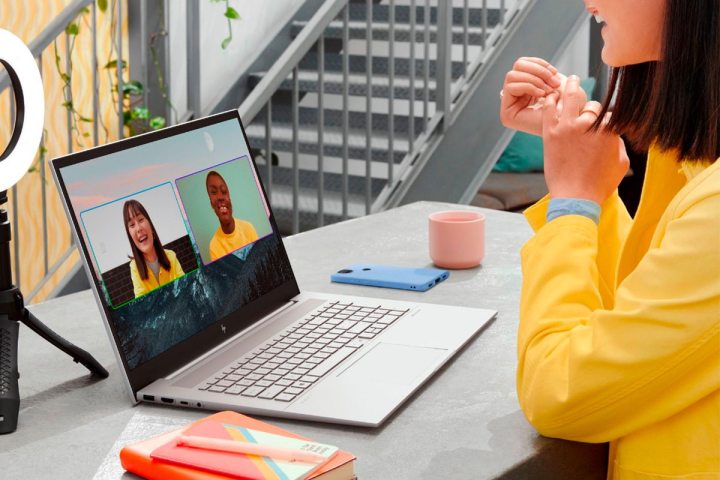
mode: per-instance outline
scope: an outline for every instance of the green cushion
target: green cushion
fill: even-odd
[[[496,172],[522,172],[543,171],[543,145],[542,138],[537,136],[517,131],[493,169]],[[596,83],[595,78],[590,77],[581,81],[581,86],[590,99]]]

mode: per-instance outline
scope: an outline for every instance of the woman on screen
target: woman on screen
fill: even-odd
[[[136,200],[127,200],[123,207],[123,217],[126,231],[133,255],[130,264],[130,270],[135,299],[163,285],[183,276],[184,272],[173,250],[164,249],[148,213],[142,204]]]

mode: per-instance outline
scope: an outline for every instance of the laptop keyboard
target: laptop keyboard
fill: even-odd
[[[342,361],[380,333],[408,311],[335,302],[328,302],[238,361],[234,362],[200,385],[199,390],[288,402],[296,398],[324,376]]]

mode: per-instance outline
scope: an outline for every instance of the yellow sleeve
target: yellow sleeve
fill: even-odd
[[[243,220],[242,226],[243,224],[243,233],[248,242],[251,243],[255,241],[259,238],[257,232],[252,223]]]
[[[636,267],[618,287],[612,309],[604,307],[600,284],[601,272],[598,262],[598,226],[590,219],[574,215],[557,218],[543,227],[523,248],[521,253],[523,274],[518,341],[518,361],[517,385],[519,401],[530,422],[544,435],[588,442],[603,442],[617,438],[674,415],[720,388],[720,217],[720,195],[713,195],[692,204],[667,223],[661,243],[648,251]]]
[[[597,265],[600,282],[599,287],[605,308],[612,308],[617,272],[617,267],[622,247],[629,232],[633,220],[628,213],[616,190],[601,206],[601,213],[597,231],[599,240],[597,255]],[[529,224],[536,233],[546,224],[546,217],[550,196],[546,196],[524,212]]]
[[[164,250],[169,258],[171,267],[170,270],[172,280],[182,277],[185,273],[174,251],[170,250]]]
[[[130,260],[130,271],[135,299],[151,291],[148,289],[146,284],[141,277],[138,270],[135,260]]]

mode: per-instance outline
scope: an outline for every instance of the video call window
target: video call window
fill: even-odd
[[[244,156],[233,160],[207,168],[176,180],[176,186],[203,264],[209,264],[231,253],[236,252],[273,233],[267,209],[262,197],[259,185],[248,156]]]
[[[105,294],[111,307],[116,309],[159,288],[169,284],[198,268],[197,257],[171,183],[167,183],[91,208],[80,213],[81,222],[103,284]]]

